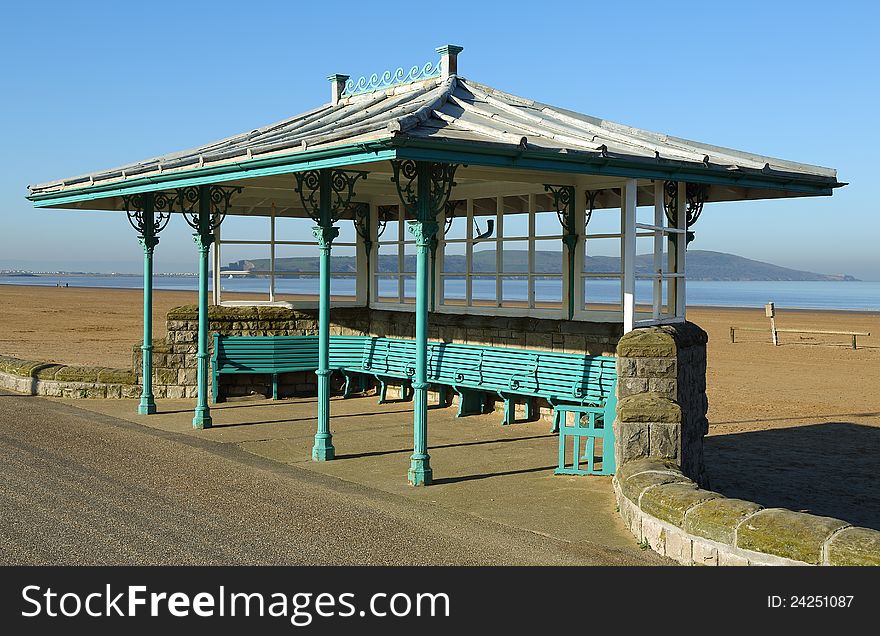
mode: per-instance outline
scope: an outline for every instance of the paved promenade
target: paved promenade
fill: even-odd
[[[640,550],[618,519],[607,479],[552,476],[554,439],[543,422],[501,428],[495,415],[455,420],[452,408],[431,412],[431,440],[437,486],[416,490],[405,485],[411,430],[411,404],[376,405],[374,397],[333,401],[338,460],[318,465],[307,459],[314,427],[314,399],[226,403],[213,410],[216,428],[198,433],[190,428],[191,400],[159,402],[160,415],[146,417],[134,415],[135,401],[64,401],[0,393],[0,564],[657,564],[665,562],[652,553]]]

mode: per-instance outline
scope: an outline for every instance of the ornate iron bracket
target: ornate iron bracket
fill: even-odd
[[[185,221],[200,235],[210,235],[223,221],[228,211],[232,195],[243,191],[242,187],[228,187],[216,185],[209,186],[194,186],[178,189],[176,198],[183,214]],[[201,191],[203,187],[208,187],[208,208],[205,212],[201,208]],[[201,217],[207,211],[207,218]]]
[[[127,195],[122,197],[124,207],[129,223],[138,233],[138,237],[145,249],[152,249],[158,244],[159,240],[158,234],[165,228],[170,220],[174,199],[164,192]],[[152,205],[149,207],[149,199],[152,199]],[[147,216],[148,211],[153,213]]]
[[[386,205],[384,206],[377,206],[377,238],[381,238],[386,230],[387,223],[397,217],[397,205]]]
[[[354,204],[354,210],[353,221],[356,233],[360,236],[364,246],[365,251],[367,271],[369,271],[373,242],[370,233],[370,206],[365,203]]]
[[[445,207],[445,216],[444,235],[448,233],[451,227],[455,217],[455,213],[457,206],[465,201],[460,200],[447,200]]]
[[[591,219],[592,214],[595,208],[597,198],[604,190],[586,190],[586,203],[584,223],[584,227],[585,231]]]
[[[698,219],[702,212],[704,204],[708,198],[708,186],[695,183],[686,183],[686,228],[690,228]],[[678,181],[665,181],[664,186],[664,211],[671,225],[677,227],[678,223]],[[686,244],[690,243],[695,237],[694,232],[686,231]]]
[[[552,195],[554,202],[554,207],[565,235],[576,235],[574,216],[575,188],[572,186],[544,184],[544,189]]]
[[[392,179],[396,186],[399,197],[407,212],[418,221],[423,223],[435,220],[440,211],[444,209],[454,184],[454,175],[458,166],[453,164],[430,162],[418,162],[411,160],[391,160],[394,175]],[[420,201],[420,197],[427,197],[427,203]],[[420,214],[424,214],[426,218],[420,218]]]
[[[362,178],[366,179],[368,173],[361,171],[348,171],[333,169],[319,169],[295,174],[297,182],[296,190],[307,213],[319,226],[328,226],[338,221],[341,216],[349,207],[355,194],[354,186],[358,179]]]

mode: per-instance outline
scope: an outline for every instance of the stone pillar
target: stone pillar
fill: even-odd
[[[617,466],[622,466],[626,461],[639,457],[656,457],[675,460],[685,475],[701,484],[706,483],[703,456],[703,437],[708,431],[706,387],[706,353],[707,333],[695,324],[684,323],[635,329],[622,337],[617,346],[618,402],[615,426]]]

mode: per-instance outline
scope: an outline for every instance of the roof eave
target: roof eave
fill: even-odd
[[[186,170],[151,174],[119,181],[31,194],[25,197],[37,207],[50,207],[125,195],[164,190],[279,174],[284,174],[328,167],[336,167],[395,158],[395,152],[386,140],[359,142],[320,149],[310,150],[274,157],[248,159]]]
[[[472,143],[452,141],[444,139],[427,139],[399,136],[391,141],[398,148],[397,158],[460,163],[493,167],[501,167],[630,178],[644,178],[726,185],[747,188],[764,188],[808,195],[831,195],[833,189],[847,185],[829,177],[807,175],[770,170],[757,170],[745,168],[731,169],[727,166],[699,164],[675,160],[607,155],[585,152],[562,152],[550,150],[528,149],[501,143]]]

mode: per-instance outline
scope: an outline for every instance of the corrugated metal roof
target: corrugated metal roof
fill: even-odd
[[[386,90],[352,96],[276,123],[195,148],[76,177],[30,186],[31,194],[51,193],[172,171],[181,171],[249,159],[296,154],[300,152],[366,141],[413,139],[441,139],[479,145],[501,145],[553,153],[575,153],[663,162],[684,162],[726,171],[747,170],[794,175],[836,184],[836,173],[833,169],[793,162],[711,145],[638,129],[518,97],[456,75],[396,86]]]

